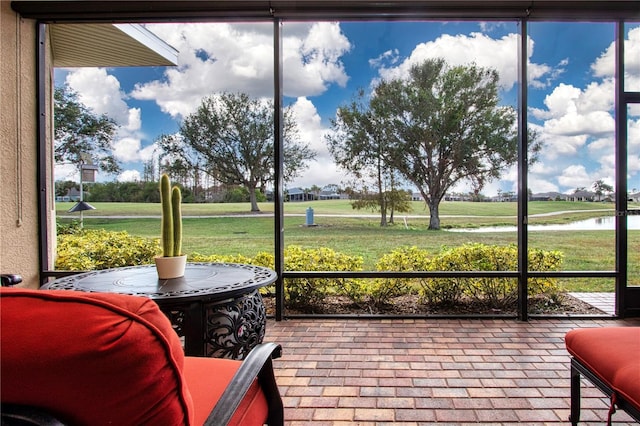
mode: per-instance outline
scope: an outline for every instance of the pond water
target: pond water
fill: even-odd
[[[593,218],[565,224],[533,225],[528,225],[528,231],[564,231],[587,230],[615,230],[615,219],[612,215],[608,217]],[[475,233],[486,232],[514,232],[518,229],[514,226],[498,226],[496,227],[466,228],[456,229],[450,229],[451,232],[471,232]],[[627,216],[627,226],[629,230],[640,230],[640,216]]]

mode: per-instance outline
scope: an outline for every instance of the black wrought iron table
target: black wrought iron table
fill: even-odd
[[[277,276],[272,269],[250,265],[227,263],[188,263],[183,278],[159,280],[154,265],[134,266],[95,271],[64,277],[44,285],[41,289],[60,289],[91,292],[110,292],[144,296],[153,299],[168,317],[183,343],[186,355],[242,359],[264,338],[266,323],[266,312],[259,289],[274,282]]]

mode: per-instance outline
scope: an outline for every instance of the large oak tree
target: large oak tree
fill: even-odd
[[[195,154],[203,170],[221,183],[228,185],[241,185],[249,191],[252,212],[260,211],[257,203],[256,189],[265,187],[268,182],[273,182],[275,166],[274,149],[274,109],[273,102],[250,98],[246,93],[223,93],[219,95],[206,97],[196,111],[184,119],[179,130],[180,140],[189,150],[190,155]],[[291,109],[285,109],[283,116],[283,127],[284,181],[290,181],[307,167],[306,162],[314,158],[316,154],[299,137],[299,132]]]
[[[417,188],[425,200],[430,213],[429,229],[440,229],[439,205],[446,193],[456,184],[467,180],[479,191],[487,182],[499,177],[506,168],[517,161],[517,114],[513,107],[500,105],[497,71],[472,65],[450,67],[441,59],[425,61],[411,68],[407,77],[383,81],[378,84],[369,102],[364,123],[380,123],[381,127],[369,129],[360,121],[341,129],[345,136],[343,144],[361,145],[365,140],[376,141],[371,151],[359,150],[363,155],[380,156],[378,148],[382,142],[375,139],[383,137],[385,152],[383,157],[389,168],[396,170]],[[528,138],[530,161],[534,161],[541,147],[535,135],[531,133]]]

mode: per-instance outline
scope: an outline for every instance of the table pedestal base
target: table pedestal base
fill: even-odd
[[[266,310],[259,291],[255,289],[252,293],[224,302],[218,302],[205,305],[205,352],[206,356],[220,358],[244,359],[255,346],[263,341],[266,327]]]

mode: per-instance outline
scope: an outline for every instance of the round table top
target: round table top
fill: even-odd
[[[163,299],[186,297],[211,296],[216,299],[236,296],[273,283],[277,277],[276,273],[270,269],[253,265],[229,263],[187,263],[184,277],[169,279],[159,279],[154,265],[133,266],[94,271],[73,275],[58,279],[43,286],[42,289],[59,289],[92,292],[107,292],[146,296],[156,300]]]

